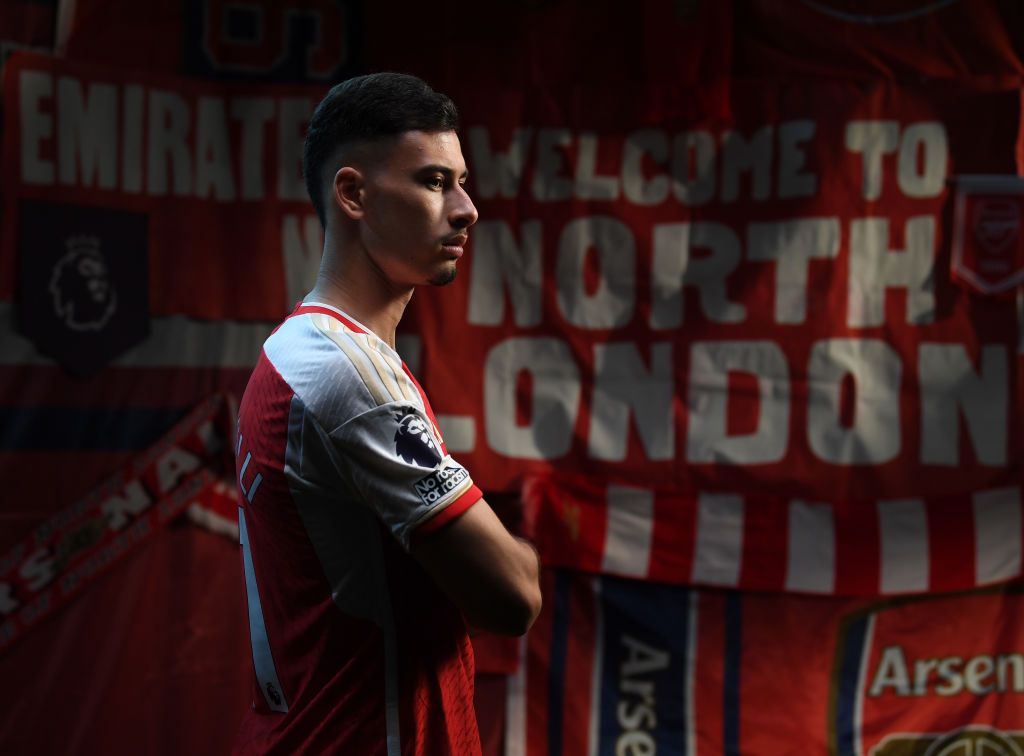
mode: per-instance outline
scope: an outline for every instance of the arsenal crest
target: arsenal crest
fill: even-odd
[[[979,176],[958,176],[956,184],[951,263],[953,278],[976,293],[990,295],[1008,291],[1024,283],[1024,178],[1013,176]]]

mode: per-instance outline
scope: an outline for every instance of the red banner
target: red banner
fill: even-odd
[[[558,475],[530,480],[525,489],[527,522],[544,564],[666,583],[832,595],[870,596],[961,591],[1021,577],[1024,536],[1020,487],[979,491],[968,495],[852,502],[813,502],[759,494],[741,495],[731,492],[703,492],[693,496],[636,486],[608,485],[579,476]]]
[[[1019,449],[1014,413],[1017,319],[1011,302],[978,300],[953,287],[942,263],[950,251],[948,179],[956,173],[1014,174],[1020,107],[1018,92],[810,83],[733,82],[729,89],[684,92],[652,85],[628,91],[577,87],[558,99],[519,92],[454,93],[464,105],[465,148],[481,213],[469,258],[456,287],[417,296],[410,322],[422,344],[421,374],[442,419],[448,444],[488,489],[511,489],[526,471],[552,466],[684,489],[759,489],[815,499],[930,496],[1013,484]],[[299,169],[302,127],[318,93],[297,87],[269,90],[72,67],[55,59],[16,55],[7,71],[7,173],[2,280],[10,286],[15,254],[33,254],[21,220],[44,205],[55,227],[74,205],[93,206],[97,229],[68,229],[68,239],[103,237],[104,207],[143,215],[150,274],[150,310],[210,317],[275,317],[307,287],[319,256],[320,230],[306,202]]]
[[[465,99],[465,145],[481,220],[471,232],[473,248],[454,288],[422,292],[413,300],[412,327],[421,339],[421,373],[451,450],[486,488],[512,488],[525,472],[556,468],[623,482],[686,490],[760,491],[824,501],[945,495],[1016,483],[1020,450],[1015,393],[1018,318],[1012,302],[971,297],[949,279],[951,176],[963,172],[1015,174],[1019,92],[981,92],[950,84],[921,90],[884,83],[865,87],[826,82],[775,84],[733,81],[729,92],[571,90],[562,100],[536,99],[520,92]]]
[[[308,198],[301,172],[302,148],[307,119],[327,87],[229,84],[148,74],[124,69],[94,68],[55,58],[20,53],[10,58],[4,72],[4,144],[3,235],[0,245],[0,299],[12,299],[16,257],[40,253],[30,220],[43,212],[63,242],[53,255],[85,238],[100,251],[113,245],[149,259],[148,306],[152,314],[186,314],[194,317],[277,320],[305,293],[319,265],[323,233]],[[44,288],[19,292],[19,297],[48,299],[53,295]],[[131,225],[139,228],[128,238],[116,232]]]
[[[803,76],[853,78],[883,77],[907,81],[927,79],[973,80],[984,86],[1017,86],[1024,75],[1024,11],[1015,0],[798,0],[783,3],[766,0],[746,0],[736,4],[735,49],[737,70],[742,74],[762,76]]]
[[[667,753],[812,754],[898,756],[930,754],[1016,754],[1024,745],[1024,650],[1021,646],[1021,584],[994,591],[875,602],[695,590],[553,571],[544,576],[545,609],[525,642],[526,662],[510,681],[506,711],[505,756]]]

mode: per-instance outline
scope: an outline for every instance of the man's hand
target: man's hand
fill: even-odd
[[[480,500],[465,512],[435,532],[424,536],[421,542],[414,544],[411,552],[433,579],[461,610],[471,626],[504,635],[521,635],[527,631],[540,612],[539,563],[537,553],[529,543],[513,536],[507,531],[486,501]]]

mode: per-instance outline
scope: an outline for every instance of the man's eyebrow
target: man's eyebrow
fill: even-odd
[[[417,170],[417,174],[437,173],[441,173],[448,177],[454,176],[454,170],[449,167],[441,165],[426,165]],[[468,170],[461,172],[460,178],[464,178],[468,177]]]

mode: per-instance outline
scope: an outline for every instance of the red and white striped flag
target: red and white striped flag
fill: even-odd
[[[865,596],[964,590],[1012,579],[1021,575],[1022,525],[1020,487],[1007,487],[942,498],[915,498],[858,502],[815,502],[769,496],[705,491],[691,495],[592,481],[582,476],[552,475],[530,479],[524,489],[528,528],[546,565],[667,583],[832,595]]]

